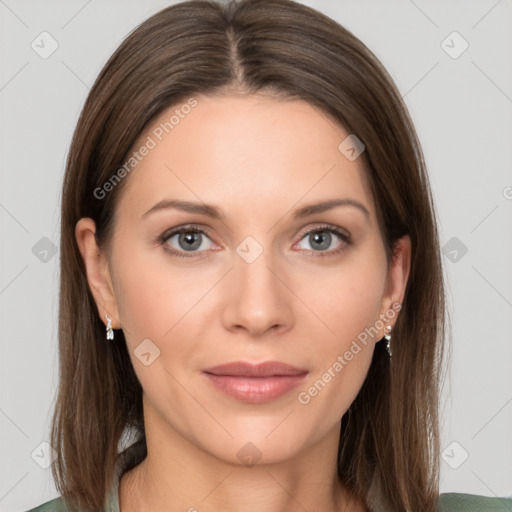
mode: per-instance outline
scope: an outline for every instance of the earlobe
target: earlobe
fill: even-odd
[[[105,251],[99,248],[95,234],[96,230],[95,222],[90,218],[82,218],[77,223],[75,227],[75,236],[85,267],[88,284],[97,306],[99,315],[102,321],[107,324],[106,314],[112,319],[112,326],[115,330],[121,327],[119,317],[118,310]]]

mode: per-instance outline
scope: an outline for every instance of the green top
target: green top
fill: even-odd
[[[496,497],[492,498],[470,494],[454,493],[441,494],[438,503],[438,512],[512,512],[512,498],[500,498]],[[67,512],[60,497],[56,498],[26,512]],[[119,508],[118,497],[111,495],[107,506],[104,512],[119,512]]]
[[[493,498],[470,494],[454,493],[446,493],[440,495],[438,503],[438,512],[512,512],[512,498],[501,498],[497,497]],[[119,507],[119,482],[127,466],[133,467],[136,460],[141,460],[141,443],[135,443],[119,454],[116,472],[116,477],[108,498],[106,507],[104,512],[120,512]],[[60,496],[39,506],[26,512],[68,512]],[[378,497],[375,502],[378,507]],[[381,512],[381,510],[376,508],[376,512]]]
[[[438,503],[438,512],[512,512],[512,498],[492,498],[470,494],[454,493],[441,494]],[[26,512],[67,512],[62,502],[61,498],[56,498]],[[105,512],[119,512],[119,508],[118,497],[111,495]]]
[[[488,497],[480,496],[471,494],[451,493],[441,494],[438,503],[438,508],[439,512],[456,512],[460,511],[469,512],[512,512],[512,498]]]

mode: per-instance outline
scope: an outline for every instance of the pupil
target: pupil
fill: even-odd
[[[198,248],[201,244],[200,233],[190,232],[185,232],[180,234],[179,239],[180,246],[186,251],[190,251]]]
[[[310,242],[312,247],[318,249],[328,249],[330,245],[331,241],[331,234],[325,230],[320,232],[314,233],[310,235]],[[317,244],[317,247],[314,245]]]

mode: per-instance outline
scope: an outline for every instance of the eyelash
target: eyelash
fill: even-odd
[[[326,251],[310,251],[316,253],[314,257],[326,257],[336,255],[345,249],[347,245],[351,244],[351,236],[334,225],[325,224],[305,231],[300,234],[299,242],[306,236],[312,233],[327,231],[336,235],[344,242],[337,249]],[[166,245],[167,241],[173,236],[184,232],[189,233],[199,233],[209,237],[207,232],[193,225],[187,225],[164,232],[159,240],[159,243],[164,246],[164,250],[179,258],[189,258],[193,257],[197,258],[200,253],[207,251],[195,252],[188,254],[184,251],[177,251]]]

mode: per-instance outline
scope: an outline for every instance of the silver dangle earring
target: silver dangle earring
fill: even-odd
[[[113,340],[114,338],[114,333],[112,328],[112,324],[111,320],[107,314],[106,316],[107,321],[106,332],[106,339],[109,340]]]
[[[384,337],[386,341],[386,349],[388,353],[390,358],[391,358],[392,354],[391,345],[391,333],[392,327],[388,324],[384,329],[385,332]]]

